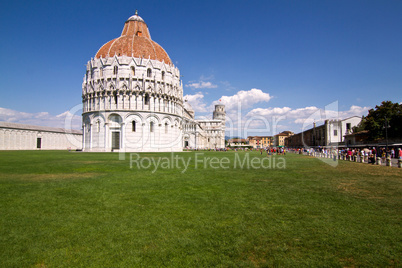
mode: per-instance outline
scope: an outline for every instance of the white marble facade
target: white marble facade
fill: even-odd
[[[143,19],[136,14],[126,21],[123,31],[122,36],[107,43],[99,50],[95,58],[88,62],[82,88],[83,112],[83,151],[113,151],[136,152],[174,152],[181,151],[185,148],[224,148],[225,114],[224,105],[217,105],[213,115],[214,120],[195,120],[191,106],[186,108],[183,102],[183,87],[180,75],[179,69],[172,64],[166,52],[150,38],[149,32]],[[136,56],[137,51],[142,51],[141,57]]]
[[[183,93],[179,70],[173,66],[154,60],[122,56],[116,57],[110,58],[92,59],[88,64],[83,86],[83,149],[87,151],[182,151],[182,117],[183,109],[182,105]]]
[[[75,130],[67,130],[59,128],[36,126],[4,122],[0,122],[0,150],[71,150],[82,149],[82,132]]]
[[[351,134],[352,132],[353,127],[355,127],[360,123],[362,118],[358,116],[353,116],[348,118],[340,120],[326,120],[324,125],[326,133],[325,135],[326,139],[327,139],[325,144],[328,145],[335,146],[343,142],[344,142],[344,136],[348,134]]]
[[[194,112],[190,104],[189,105],[186,101],[184,106],[183,127],[183,145],[185,148],[196,149],[220,149],[225,148],[225,105],[215,105],[215,110],[213,113],[213,120],[204,119],[202,120],[194,118]]]

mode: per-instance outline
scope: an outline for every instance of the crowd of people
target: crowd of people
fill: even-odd
[[[402,159],[402,148],[394,147],[388,147],[388,151],[385,147],[353,148],[327,148],[323,147],[313,148],[295,148],[273,147],[267,147],[263,148],[227,148],[205,149],[211,151],[227,151],[231,150],[236,151],[259,151],[261,155],[265,152],[268,156],[271,155],[286,155],[287,150],[288,151],[301,154],[314,155],[318,153],[326,157],[342,157],[342,159],[354,161],[356,157],[357,158],[361,158],[368,159],[368,163],[375,163],[377,157],[384,159],[388,157],[396,159]],[[195,149],[187,148],[187,150],[194,150],[198,151],[200,149]]]
[[[302,154],[303,153],[310,155],[315,155],[315,153],[319,153],[325,156],[323,157],[334,156],[342,157],[342,159],[354,161],[357,158],[363,158],[368,160],[368,163],[374,164],[378,157],[384,160],[388,157],[396,159],[402,159],[402,148],[394,147],[389,147],[388,150],[384,147],[371,147],[367,148],[308,148],[288,149],[291,151]]]

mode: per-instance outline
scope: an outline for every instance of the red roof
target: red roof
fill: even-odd
[[[149,58],[153,60],[163,61],[167,64],[171,64],[171,61],[168,55],[161,46],[152,40],[147,26],[140,16],[134,15],[125,22],[121,36],[106,43],[99,49],[95,57],[98,58],[102,57],[103,58],[117,56],[127,56],[139,58]]]

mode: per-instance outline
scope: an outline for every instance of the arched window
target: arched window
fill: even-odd
[[[136,132],[136,122],[134,121],[132,121],[132,132]]]
[[[142,32],[141,31],[137,31],[136,33],[136,37],[137,36],[141,37],[142,36]]]
[[[162,71],[162,80],[166,79],[165,78],[165,73],[166,72]]]
[[[151,68],[148,68],[147,71],[147,77],[151,78],[150,77],[152,76],[152,72]]]
[[[166,121],[165,126],[165,134],[169,133],[168,132],[168,124]]]
[[[149,105],[150,100],[149,95],[145,95],[144,102],[145,105]]]
[[[135,76],[135,68],[133,65],[131,68],[131,72],[132,76]]]
[[[118,66],[114,66],[113,73],[115,76],[118,72]]]
[[[150,132],[154,132],[154,123],[152,122],[150,122]]]
[[[99,72],[99,76],[102,77],[103,77],[103,69],[104,68],[100,67]]]
[[[97,121],[97,132],[100,132],[100,121]]]

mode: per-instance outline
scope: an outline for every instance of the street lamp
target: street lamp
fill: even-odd
[[[388,140],[387,129],[390,128],[389,122],[388,121],[386,117],[384,117],[385,120],[384,125],[386,137],[386,157],[388,157]]]

